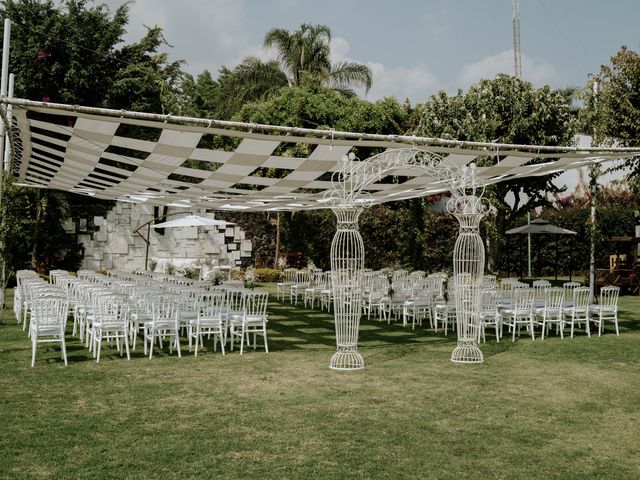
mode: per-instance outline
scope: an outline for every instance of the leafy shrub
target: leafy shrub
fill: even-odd
[[[184,270],[184,275],[186,278],[193,279],[199,279],[200,274],[200,270],[198,268],[194,267],[185,267]]]
[[[281,272],[279,269],[267,268],[258,268],[254,270],[256,281],[261,282],[275,282],[279,281],[281,276]]]

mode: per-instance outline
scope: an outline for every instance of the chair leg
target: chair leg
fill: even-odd
[[[63,331],[61,338],[61,345],[62,355],[64,362],[65,366],[69,365],[68,364],[68,362],[66,350],[66,343],[64,333]]]
[[[571,328],[570,335],[572,339],[574,336],[574,329],[575,323],[575,319],[572,315],[571,322]]]
[[[615,328],[616,330],[616,335],[619,336],[619,330],[618,325],[617,312],[614,317]]]
[[[130,361],[130,352],[128,340],[129,340],[125,328],[124,333],[123,340],[125,345],[125,349],[127,357],[127,360]]]
[[[267,325],[263,324],[263,336],[265,348],[265,352],[268,353],[269,351],[268,346],[267,335],[266,326]]]
[[[99,363],[100,359],[102,340],[102,332],[101,330],[99,331],[95,331],[94,334],[94,356],[96,356],[96,363]]]
[[[37,334],[34,333],[32,336],[32,358],[31,367],[33,368],[35,365],[35,361],[37,345]]]
[[[152,330],[149,335],[149,351],[150,349],[149,358],[151,359],[153,355],[154,343],[154,333]]]
[[[245,333],[246,335],[244,323],[241,330],[241,342],[240,351],[240,355],[243,355],[243,349],[245,338]]]

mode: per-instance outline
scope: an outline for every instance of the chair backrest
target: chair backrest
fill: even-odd
[[[441,293],[442,278],[434,277],[429,278],[423,278],[413,286],[413,292],[414,296],[428,296],[434,298],[440,295]]]
[[[324,271],[318,269],[318,270],[313,271],[312,275],[313,281],[313,285],[316,286],[322,286],[323,284],[323,279],[324,279],[326,275],[324,274],[327,272],[322,272]]]
[[[198,311],[199,299],[201,293],[197,288],[189,287],[183,287],[179,293],[182,300],[181,302],[180,309],[181,312],[185,312],[194,313]]]
[[[425,272],[422,270],[415,270],[410,273],[410,275],[411,277],[416,278],[424,278],[425,276]]]
[[[257,292],[247,292],[242,295],[243,303],[242,310],[246,318],[247,317],[266,316],[266,311],[268,299],[268,292]]]
[[[238,312],[242,310],[243,304],[243,295],[244,291],[239,289],[229,289],[226,293],[225,303],[228,310],[234,312]]]
[[[545,292],[551,286],[550,282],[543,280],[537,280],[533,282],[534,296],[534,302],[541,304],[545,302],[545,297],[546,299]]]
[[[601,287],[600,294],[600,306],[605,307],[617,307],[618,300],[619,296],[620,288],[619,286],[609,286]]]
[[[481,282],[483,286],[489,287],[493,287],[497,284],[497,279],[495,275],[483,275],[482,280]]]
[[[198,298],[198,318],[213,318],[220,317],[226,309],[225,298],[225,294],[222,292],[207,292],[209,293],[200,294]]]
[[[589,306],[590,288],[588,287],[574,287],[572,290],[572,294],[573,304],[574,308],[579,309],[585,309]]]
[[[498,305],[500,298],[500,291],[495,288],[486,288],[482,290],[481,299],[481,313],[487,314],[488,313],[498,313]]]
[[[310,282],[312,274],[309,270],[298,270],[300,271],[296,271],[294,281],[295,284],[305,284]]]
[[[544,294],[544,305],[546,309],[555,310],[559,310],[563,308],[564,302],[564,289],[559,287],[550,287],[543,290]]]
[[[573,297],[573,290],[581,286],[581,284],[577,282],[566,282],[562,285],[565,290],[565,299],[572,299]]]
[[[295,277],[297,270],[293,268],[288,268],[283,270],[282,274],[283,278],[284,283],[293,283],[295,279]]]
[[[502,278],[500,282],[500,287],[509,289],[511,285],[515,283],[519,283],[519,279],[515,277],[505,277],[507,278]]]
[[[98,322],[113,324],[120,324],[124,329],[128,325],[129,317],[129,297],[123,294],[109,293],[96,294],[96,301],[95,320]]]
[[[64,295],[47,295],[37,296],[33,299],[32,306],[31,324],[36,328],[44,326],[49,327],[58,326],[63,330],[66,321],[68,306],[68,300]]]
[[[533,308],[534,296],[534,289],[530,288],[515,288],[514,291],[514,308],[517,310],[529,310]]]
[[[167,293],[156,296],[152,306],[153,322],[170,320],[174,320],[177,324],[178,318],[178,308],[180,304],[180,295]]]
[[[393,277],[394,281],[397,279],[401,279],[407,277],[409,273],[406,269],[398,269],[393,272]]]

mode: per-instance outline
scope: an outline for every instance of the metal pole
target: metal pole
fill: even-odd
[[[5,133],[5,143],[6,147],[4,151],[4,158],[3,167],[5,171],[10,171],[10,164],[11,160],[10,155],[11,154],[9,146],[9,136],[10,132]],[[15,75],[12,72],[9,76],[8,89],[8,98],[13,98],[14,92]],[[9,104],[7,108],[7,116],[8,124],[11,125],[12,117],[13,105]]]
[[[274,267],[275,269],[279,268],[278,262],[280,254],[280,212],[276,212],[276,239],[275,250]]]
[[[7,96],[9,73],[8,74],[9,66],[10,40],[11,22],[7,17],[4,22],[3,42],[2,63],[0,77],[0,96],[4,97]],[[2,152],[4,159],[5,137],[5,129],[4,124],[0,121],[0,152]],[[2,179],[0,175],[0,182]]]
[[[527,245],[528,267],[528,278],[531,278],[532,274],[531,265],[531,234],[527,234]],[[530,223],[530,212],[527,213],[527,219],[529,225]]]
[[[0,75],[0,96],[7,96],[7,91],[10,47],[10,40],[11,22],[7,17],[4,22],[2,64]],[[4,256],[4,245],[1,245],[0,270],[0,318],[2,318],[4,310],[5,296],[6,272],[6,264]],[[0,152],[4,158],[6,154],[5,149],[5,131],[4,122],[0,122]],[[0,212],[2,205],[2,195],[4,180],[4,170],[0,167]],[[3,215],[0,219],[0,226],[4,220]],[[0,108],[8,108],[6,107],[0,106]],[[8,151],[8,145],[6,145]]]
[[[145,263],[145,272],[148,268],[149,247],[150,245],[150,233],[151,223],[150,221],[147,225],[147,237],[146,242]]]
[[[506,155],[526,156],[525,152],[535,153],[538,158],[549,158],[556,157],[560,154],[577,153],[592,153],[597,156],[629,153],[631,156],[639,153],[637,147],[591,147],[507,144],[498,143],[465,141],[426,137],[348,132],[250,123],[158,114],[73,105],[29,100],[16,98],[9,99],[0,95],[0,103],[10,104],[27,107],[34,107],[46,109],[55,109],[77,113],[94,114],[122,118],[165,122],[169,124],[179,124],[188,123],[202,127],[238,128],[253,131],[260,130],[268,132],[278,132],[311,137],[317,139],[314,143],[326,145],[344,145],[344,141],[334,139],[339,136],[343,139],[359,140],[386,141],[394,143],[408,143],[415,145],[428,147],[435,146],[451,146],[463,148],[500,149],[500,153]],[[389,148],[397,148],[394,144]],[[331,137],[332,133],[334,138],[332,143]]]

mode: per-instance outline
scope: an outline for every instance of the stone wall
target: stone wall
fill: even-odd
[[[163,235],[150,228],[149,267],[153,261],[157,262],[156,271],[165,271],[169,262],[179,268],[197,266],[206,274],[209,269],[219,266],[240,266],[241,259],[251,257],[252,247],[251,240],[245,238],[245,232],[235,225],[221,230],[215,227],[166,228]],[[154,218],[154,208],[149,205],[118,202],[114,208],[104,217],[94,217],[93,222],[97,231],[78,234],[78,242],[83,244],[84,252],[81,269],[120,269],[130,271],[145,269],[146,241],[134,231]],[[146,237],[149,230],[145,227],[139,232]],[[167,220],[180,217],[172,214]],[[169,214],[177,211],[169,209]]]

